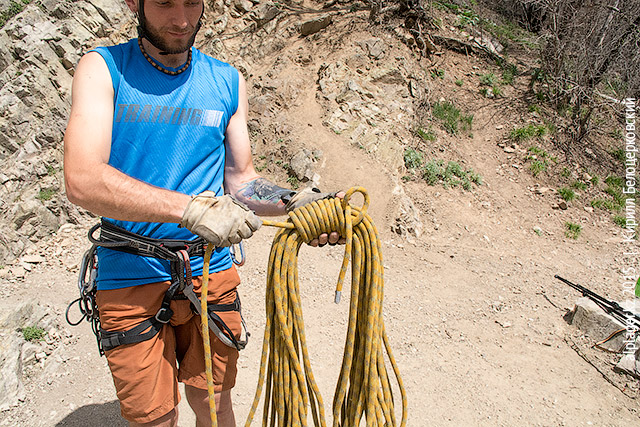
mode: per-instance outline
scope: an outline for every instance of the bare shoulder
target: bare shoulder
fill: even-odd
[[[99,53],[93,51],[84,55],[80,60],[75,70],[73,82],[73,91],[75,95],[77,91],[88,92],[108,94],[113,92],[109,70],[104,59]]]

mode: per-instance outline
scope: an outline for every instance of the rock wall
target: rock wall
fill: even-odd
[[[201,50],[235,66],[247,77],[251,111],[250,129],[254,148],[263,146],[263,151],[253,153],[264,159],[265,174],[286,180],[288,171],[277,165],[289,164],[293,156],[305,147],[305,141],[295,141],[290,131],[297,126],[289,115],[290,109],[306,101],[299,96],[311,87],[317,87],[316,99],[324,111],[323,125],[347,142],[366,150],[395,174],[403,168],[403,144],[410,138],[416,103],[427,90],[423,87],[424,73],[407,52],[399,50],[390,32],[346,42],[351,18],[366,23],[367,11],[349,17],[349,0],[338,2],[338,9],[324,11],[322,2],[311,2],[312,10],[296,0],[281,2],[261,2],[245,0],[207,0],[206,19],[195,45]],[[0,29],[0,218],[0,267],[10,263],[30,245],[55,231],[64,223],[78,224],[90,214],[69,203],[64,194],[62,142],[69,112],[73,71],[80,57],[92,47],[122,42],[135,33],[133,18],[123,0],[58,1],[44,0],[29,5]],[[316,55],[317,47],[332,52],[320,66]],[[316,181],[311,170],[305,180]]]
[[[57,230],[60,225],[67,222],[75,223],[83,213],[69,203],[63,194],[62,161],[62,139],[69,111],[73,70],[82,54],[93,46],[119,40],[121,27],[130,25],[129,13],[124,2],[109,0],[71,1],[44,0],[37,3],[28,4],[22,12],[8,21],[0,31],[0,216],[5,220],[0,222],[0,265],[22,252],[29,244]]]

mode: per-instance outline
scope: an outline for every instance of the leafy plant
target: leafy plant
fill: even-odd
[[[576,196],[574,191],[573,190],[569,188],[564,187],[557,190],[562,199],[566,201],[570,201],[574,200]]]
[[[440,182],[445,188],[461,186],[464,190],[468,191],[472,190],[474,184],[478,186],[482,184],[482,177],[471,169],[464,169],[458,162],[450,161],[445,164],[443,160],[431,160],[426,163],[422,169],[422,177],[428,185],[434,185]]]
[[[456,85],[460,87],[463,86],[463,80],[459,79],[458,78],[455,82]]]
[[[42,201],[47,201],[52,199],[53,195],[55,195],[56,191],[55,189],[49,188],[41,188],[36,198]]]
[[[43,328],[35,326],[29,326],[22,329],[23,338],[27,341],[39,341],[43,339],[45,335],[45,331]]]
[[[570,238],[574,239],[578,239],[579,235],[580,235],[582,230],[582,226],[578,224],[576,224],[572,222],[565,222],[565,235]]]
[[[463,126],[463,130],[467,131],[471,129],[473,117],[472,115],[461,115],[461,112],[453,103],[446,101],[434,103],[432,107],[432,113],[434,117],[441,121],[443,127],[449,134],[456,134],[459,129],[459,122],[462,122]]]
[[[554,156],[550,156],[546,151],[536,146],[533,146],[528,149],[529,154],[525,159],[531,161],[529,168],[535,177],[546,170],[548,166],[550,161],[556,162],[557,160]]]
[[[493,86],[496,82],[496,78],[495,74],[491,73],[487,73],[489,74],[484,74],[480,76],[480,84],[482,85],[489,86]]]
[[[436,136],[434,132],[430,129],[417,128],[415,131],[416,134],[425,141],[428,142],[433,142],[436,140]]]
[[[627,226],[627,220],[625,216],[624,216],[617,215],[613,217],[613,222],[617,225],[623,228],[626,228]]]
[[[295,190],[299,188],[300,184],[300,182],[297,177],[293,176],[289,176],[291,177],[288,177],[286,181],[287,181],[293,190]]]
[[[547,130],[546,126],[540,125],[529,124],[523,127],[512,129],[509,134],[510,139],[519,142],[525,141],[530,139],[534,137],[541,137],[545,135]]]
[[[540,173],[545,171],[547,167],[547,163],[546,161],[542,161],[535,159],[537,160],[532,160],[529,166],[530,171],[532,172],[534,176],[538,176]]]
[[[589,203],[592,207],[600,209],[613,211],[615,208],[613,203],[611,200],[599,199],[594,199]]]
[[[516,65],[504,62],[502,66],[503,66],[502,77],[502,83],[505,84],[512,85],[514,82],[516,75],[517,77],[518,71]]]
[[[571,184],[571,188],[573,188],[577,190],[584,190],[587,188],[587,184],[583,182],[579,181],[575,181]]]
[[[624,162],[625,160],[625,153],[623,149],[614,149],[610,151],[610,154],[617,160],[621,162]]]
[[[436,68],[431,70],[431,77],[434,79],[438,78],[443,79],[445,75],[445,70]]]
[[[422,153],[412,148],[407,148],[404,152],[404,160],[405,166],[408,170],[417,169],[421,167],[424,161],[424,157]]]

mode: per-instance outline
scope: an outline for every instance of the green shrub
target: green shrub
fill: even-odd
[[[582,229],[581,225],[570,222],[566,222],[565,225],[565,235],[570,238],[575,239],[577,239],[581,233]]]
[[[486,86],[493,86],[496,82],[496,78],[495,74],[491,73],[487,73],[489,74],[484,74],[480,76],[479,81],[480,79],[480,84]]]
[[[574,191],[568,188],[564,187],[557,190],[562,199],[566,201],[570,201],[574,200],[576,196]]]
[[[422,177],[428,185],[435,185],[440,180],[441,172],[441,165],[433,161],[431,161],[426,163],[422,171],[423,172]]]
[[[461,186],[464,190],[471,191],[474,184],[479,186],[482,185],[482,177],[471,169],[464,169],[458,162],[450,161],[445,164],[443,160],[432,160],[427,162],[422,169],[422,177],[428,185],[442,184],[445,188]]]
[[[502,78],[502,83],[512,85],[518,72],[517,67],[513,64],[508,64],[508,63],[503,67]]]
[[[623,228],[626,228],[627,226],[627,221],[626,217],[618,215],[617,215],[613,217],[613,222],[617,225]]]
[[[583,182],[579,181],[576,181],[571,184],[571,188],[573,188],[577,190],[584,190],[587,188],[587,184]]]
[[[444,129],[451,134],[456,134],[458,131],[458,123],[460,116],[460,111],[453,103],[446,101],[442,102],[436,102],[432,107],[432,112],[433,116],[441,121]]]
[[[534,137],[541,137],[545,135],[547,130],[546,125],[539,125],[529,124],[523,127],[512,129],[508,137],[516,142],[520,142],[528,140]]]
[[[434,79],[438,78],[443,79],[445,75],[445,70],[441,69],[432,69],[431,72],[431,77]]]
[[[443,128],[450,134],[455,134],[458,132],[460,123],[463,131],[470,131],[472,127],[473,115],[462,115],[460,110],[452,103],[447,101],[437,102],[432,106],[432,115],[441,122]]]
[[[41,188],[36,198],[42,201],[47,201],[52,199],[56,192],[56,190],[55,189],[47,188]]]
[[[422,153],[416,150],[411,148],[407,148],[404,152],[404,160],[405,166],[408,170],[417,169],[421,167],[424,161],[424,157]]]
[[[419,128],[415,130],[416,134],[425,141],[428,142],[433,142],[436,140],[436,136],[434,132],[430,129],[425,129]]]
[[[45,329],[35,326],[29,326],[22,329],[23,338],[27,341],[39,341],[43,339],[45,335]]]
[[[538,176],[540,173],[545,171],[547,167],[547,162],[545,161],[536,160],[532,160],[529,166],[530,171],[532,172],[534,176]]]
[[[622,177],[618,176],[610,175],[605,178],[604,182],[610,186],[615,187],[622,188],[624,184],[624,180]]]

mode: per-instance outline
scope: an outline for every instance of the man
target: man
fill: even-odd
[[[155,239],[193,240],[198,235],[217,246],[211,261],[210,305],[234,306],[239,278],[229,256],[228,246],[252,235],[262,224],[256,215],[274,216],[327,195],[310,192],[293,193],[260,177],[253,168],[247,126],[248,107],[245,80],[233,67],[205,55],[192,47],[205,8],[202,0],[124,0],[139,21],[139,37],[124,44],[90,51],[80,60],[73,80],[71,113],[65,136],[65,184],[69,200],[103,217],[103,225]],[[177,426],[178,380],[185,384],[185,395],[197,418],[197,425],[210,425],[208,401],[199,318],[192,311],[189,300],[170,300],[172,317],[153,337],[133,344],[115,345],[106,352],[123,415],[134,426]],[[98,250],[97,296],[101,325],[107,334],[132,329],[146,319],[158,317],[158,309],[176,274],[165,260],[102,248]],[[215,397],[219,426],[235,426],[230,391],[235,382],[237,350],[222,342],[224,337],[213,335]],[[199,294],[202,257],[192,257],[178,275],[193,274],[193,290]],[[221,323],[238,339],[241,326],[239,311],[220,312]],[[339,234],[332,232],[310,242],[313,246],[339,242]]]

